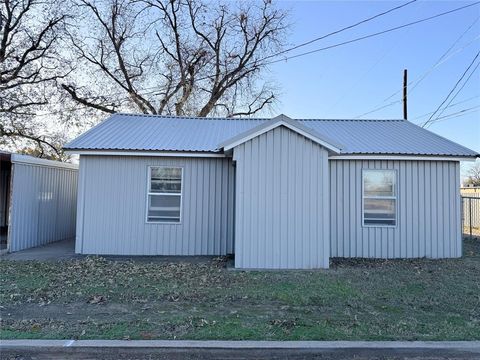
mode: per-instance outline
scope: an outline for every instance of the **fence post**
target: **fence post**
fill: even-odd
[[[470,240],[473,240],[472,227],[472,198],[469,198],[469,217],[470,233]]]

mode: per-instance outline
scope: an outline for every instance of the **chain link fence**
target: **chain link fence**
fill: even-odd
[[[480,192],[469,192],[461,191],[462,211],[463,234],[467,237],[480,239]]]

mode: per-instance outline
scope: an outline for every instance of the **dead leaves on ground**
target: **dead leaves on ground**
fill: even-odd
[[[94,295],[88,299],[87,303],[92,304],[105,304],[107,300],[107,299],[105,296],[101,295]]]
[[[140,303],[154,299],[163,299],[170,302],[185,301],[198,299],[201,293],[213,289],[222,289],[243,277],[237,275],[234,280],[224,269],[226,261],[224,257],[218,257],[201,263],[181,262],[172,262],[124,260],[108,260],[102,257],[92,256],[81,259],[76,259],[59,262],[5,262],[1,264],[3,278],[0,282],[1,291],[0,298],[0,303],[11,304],[33,303],[46,304],[53,302],[60,302],[85,301],[90,304],[100,304],[105,303],[106,299],[123,302],[136,302]]]

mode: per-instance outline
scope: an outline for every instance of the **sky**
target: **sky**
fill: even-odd
[[[408,95],[408,119],[417,124],[426,121],[430,115],[419,117],[436,110],[454,86],[480,49],[480,4],[419,24],[365,40],[294,59],[290,59],[271,65],[269,75],[280,87],[280,97],[274,113],[283,113],[293,118],[353,118],[402,98],[403,69],[408,69],[408,80],[414,82],[427,73],[427,75]],[[326,34],[407,2],[389,1],[280,1],[279,6],[289,11],[291,24],[288,41],[290,45],[295,45]],[[480,106],[480,67],[451,104],[460,103],[445,110],[442,116],[465,110],[460,116],[436,122],[430,126],[429,130],[474,150],[480,152],[480,108],[474,108]],[[418,1],[403,8],[359,26],[292,52],[292,55],[341,42],[404,24],[472,3],[463,1]],[[403,117],[402,101],[362,117],[366,119],[398,119]],[[446,61],[433,68],[440,58],[471,25],[470,30],[460,39],[446,56]],[[395,91],[399,93],[386,101]],[[480,56],[471,69],[480,61]]]

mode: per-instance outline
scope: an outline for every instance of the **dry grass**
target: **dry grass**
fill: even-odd
[[[453,340],[480,339],[480,241],[465,240],[463,259],[441,260],[399,260],[393,261],[335,260],[330,270],[321,271],[255,272],[234,272],[226,270],[222,258],[205,264],[177,263],[172,264],[110,261],[99,257],[94,257],[57,263],[0,261],[1,338],[60,338],[153,339],[283,339],[350,340],[356,339],[377,340]]]

